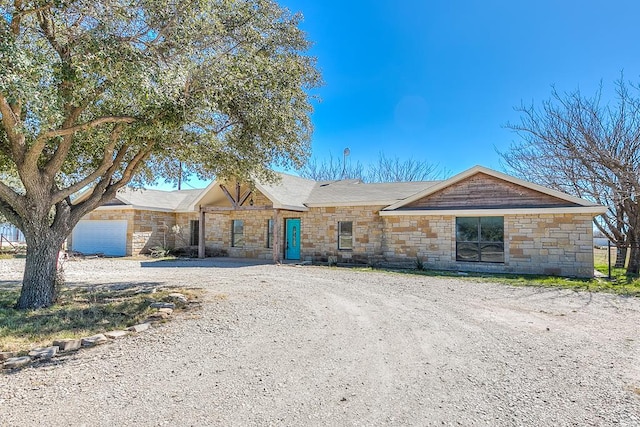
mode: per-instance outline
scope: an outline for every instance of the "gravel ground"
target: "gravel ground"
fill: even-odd
[[[489,425],[493,426],[640,425],[640,299],[572,291],[514,287],[473,281],[316,267],[253,265],[231,260],[152,262],[101,259],[68,262],[65,267],[68,282],[80,284],[148,284],[204,287],[207,291],[202,310],[138,335],[57,359],[51,364],[0,375],[0,425],[48,425],[147,426],[180,425],[258,426]],[[0,260],[0,283],[19,280],[21,264]]]

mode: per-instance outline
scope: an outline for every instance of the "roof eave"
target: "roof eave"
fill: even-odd
[[[301,206],[289,205],[278,203],[273,202],[273,209],[287,210],[290,211],[305,212],[309,210],[307,206]]]
[[[306,203],[306,206],[310,208],[325,207],[339,207],[362,206],[387,206],[397,201],[395,200],[390,201],[388,200],[373,200],[371,201],[347,202],[330,202],[310,203]]]
[[[95,209],[98,210],[136,210],[155,211],[162,212],[175,213],[176,210],[169,208],[156,207],[137,205],[125,204],[127,205],[104,205]]]
[[[482,173],[527,188],[582,206],[592,206],[593,202],[580,198],[530,182],[478,165],[473,167],[439,183],[391,205],[384,210],[392,210],[397,209],[422,198],[426,197],[452,185],[468,178],[478,173]]]
[[[380,216],[496,216],[513,215],[552,214],[589,214],[593,216],[604,214],[608,209],[603,206],[590,206],[563,207],[533,208],[503,208],[493,209],[489,208],[471,209],[443,209],[389,210],[385,209],[380,211]]]

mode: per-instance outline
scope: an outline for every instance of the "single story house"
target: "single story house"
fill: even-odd
[[[168,192],[153,190],[127,190],[120,192],[115,200],[87,215],[74,230],[70,247],[81,252],[108,252],[102,247],[118,247],[112,255],[136,255],[158,245],[169,247],[196,245],[202,258],[206,249],[224,250],[231,256],[283,260],[412,266],[419,260],[425,268],[453,270],[591,277],[593,273],[593,218],[607,210],[603,206],[483,167],[477,166],[448,179],[428,182],[364,183],[358,180],[344,180],[320,182],[285,174],[275,183],[212,182],[206,189]]]

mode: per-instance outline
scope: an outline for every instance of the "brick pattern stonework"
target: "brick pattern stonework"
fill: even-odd
[[[462,262],[456,261],[455,216],[409,216],[385,217],[384,236],[384,256],[387,263],[409,265],[419,257],[427,268],[469,271],[556,275],[562,276],[593,277],[593,250],[592,219],[590,215],[548,214],[538,215],[504,215],[505,263]]]
[[[129,256],[149,253],[151,248],[158,246],[170,248],[175,247],[175,241],[174,236],[171,230],[176,220],[176,215],[172,212],[166,212],[126,209],[98,209],[91,212],[82,219],[85,220],[127,220],[126,253]],[[72,237],[67,238],[67,246],[72,247]]]
[[[564,276],[592,277],[593,272],[592,215],[570,214],[504,215],[504,263],[456,262],[455,217],[434,215],[418,216],[380,216],[379,211],[385,206],[352,206],[348,207],[315,207],[303,212],[280,210],[273,231],[279,234],[280,243],[277,253],[280,260],[284,257],[285,225],[286,218],[299,218],[301,222],[301,261],[360,263],[378,265],[414,266],[418,257],[427,268],[469,271],[559,275]],[[229,256],[272,260],[274,251],[268,245],[267,222],[275,216],[268,199],[259,193],[252,196],[255,206],[266,206],[267,209],[207,212],[205,218],[205,242],[207,249],[226,250]],[[99,209],[89,214],[85,219],[104,220],[127,220],[127,256],[148,252],[153,246],[178,247],[190,244],[191,221],[200,219],[198,212],[179,213],[119,209]],[[338,225],[340,221],[353,221],[353,249],[338,250]],[[232,220],[242,220],[244,225],[243,244],[237,247],[231,247]],[[174,225],[178,225],[179,233],[174,233]]]

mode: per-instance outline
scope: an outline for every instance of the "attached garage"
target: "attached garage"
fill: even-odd
[[[110,256],[123,256],[127,255],[126,250],[127,224],[127,220],[81,220],[74,229],[72,235],[72,250],[87,254],[101,253]]]

